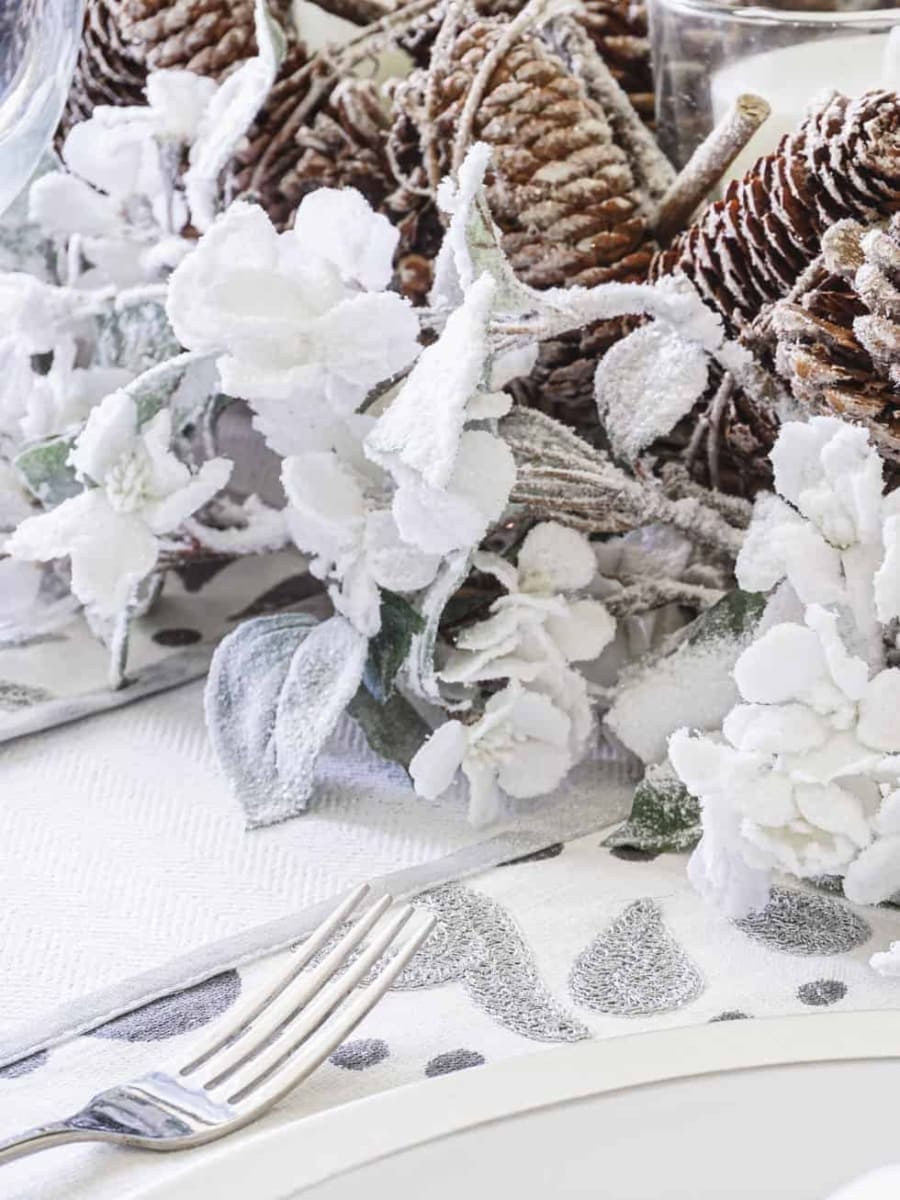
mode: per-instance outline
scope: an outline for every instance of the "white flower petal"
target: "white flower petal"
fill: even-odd
[[[467,757],[463,765],[463,770],[469,785],[469,804],[468,819],[474,827],[483,827],[493,822],[501,815],[503,806],[502,798],[492,766]]]
[[[858,799],[835,783],[817,785],[798,785],[794,791],[794,798],[801,815],[812,825],[826,832],[843,835],[860,848],[867,846],[872,840],[872,834],[866,816]]]
[[[859,711],[858,736],[867,746],[890,753],[900,751],[900,668],[884,669],[868,683],[860,703]]]
[[[409,771],[417,793],[428,799],[435,799],[450,787],[457,772],[462,764],[468,745],[467,728],[458,721],[447,721],[434,732],[416,753],[410,764]]]
[[[162,534],[175,530],[185,520],[209,501],[225,487],[233,469],[233,463],[223,458],[216,458],[203,463],[189,481],[177,490],[145,505],[141,512],[142,518],[153,533]]]
[[[884,547],[884,555],[882,563],[874,577],[874,596],[879,621],[886,624],[896,617],[900,617],[900,515],[889,516],[884,522],[882,534]]]
[[[433,581],[442,561],[440,556],[426,554],[401,540],[391,511],[379,511],[370,514],[366,520],[364,548],[369,567],[375,580],[380,587],[401,593],[418,591]]]
[[[572,766],[572,758],[568,745],[568,728],[566,729],[566,745],[562,746],[549,744],[545,741],[527,741],[520,747],[514,757],[500,767],[497,778],[500,787],[509,795],[516,798],[531,798],[547,794],[560,784]]]
[[[203,115],[218,87],[213,79],[190,70],[174,68],[152,71],[148,76],[145,89],[147,100],[157,120],[157,129],[160,136],[189,144],[196,138]]]
[[[748,865],[743,853],[739,816],[724,803],[705,803],[702,810],[703,836],[688,862],[687,873],[692,886],[705,900],[734,920],[765,908],[769,898],[770,871]]]
[[[369,291],[380,291],[388,287],[393,271],[393,258],[399,239],[399,232],[385,216],[374,212],[364,197],[353,187],[340,189],[320,188],[304,197],[295,215],[293,233],[303,254],[312,258],[321,256],[336,266],[345,282],[359,286]]]
[[[282,468],[282,481],[289,503],[287,518],[291,536],[300,549],[333,560],[348,552],[355,546],[361,547],[366,511],[365,498],[358,476],[340,461],[333,451],[303,454],[285,459]]]
[[[728,714],[723,724],[723,734],[737,749],[751,753],[804,753],[823,745],[829,734],[829,727],[825,721],[805,705],[796,702],[777,705],[760,705],[752,704],[738,705]]]
[[[545,627],[561,653],[570,662],[584,662],[596,659],[615,636],[616,622],[604,605],[596,600],[584,599],[568,604],[566,617],[548,616]]]
[[[878,838],[858,856],[848,867],[843,880],[845,897],[853,903],[864,904],[878,904],[900,893],[900,835]]]
[[[535,526],[527,535],[519,552],[518,565],[521,590],[535,592],[554,592],[578,590],[587,587],[596,573],[596,559],[590,542],[584,534],[556,522],[548,521]]]
[[[68,236],[75,234],[102,236],[116,231],[120,226],[118,207],[109,197],[97,191],[86,182],[71,174],[51,173],[41,177],[32,184],[29,193],[29,218],[50,234]]]
[[[784,623],[772,627],[742,653],[735,666],[734,676],[741,695],[746,701],[777,704],[804,698],[819,688],[827,678],[826,662],[819,638],[813,630],[791,623]]]
[[[436,488],[447,486],[456,467],[461,436],[467,416],[466,406],[480,385],[487,348],[487,325],[495,290],[493,281],[486,274],[473,285],[461,306],[452,313],[438,341],[424,350],[397,396],[375,426],[366,443],[367,454],[388,467],[395,461],[420,475],[426,484]]]
[[[84,429],[77,440],[68,459],[80,477],[102,484],[109,470],[134,448],[138,436],[137,411],[134,400],[124,391],[118,391],[108,396],[91,411]]]

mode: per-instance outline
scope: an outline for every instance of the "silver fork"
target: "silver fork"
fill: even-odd
[[[168,1073],[156,1071],[98,1094],[80,1111],[67,1119],[41,1126],[0,1143],[0,1164],[55,1146],[82,1141],[112,1142],[159,1151],[179,1150],[216,1140],[254,1121],[310,1075],[340,1044],[388,990],[435,925],[431,915],[368,981],[365,977],[392,946],[416,909],[408,904],[376,929],[394,899],[386,895],[366,909],[319,962],[312,962],[345,923],[370,889],[364,884],[347,897],[326,921],[303,943],[291,968],[262,999],[250,997],[238,1006],[226,1030],[218,1030],[185,1065]]]

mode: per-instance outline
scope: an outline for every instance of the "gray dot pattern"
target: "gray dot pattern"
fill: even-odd
[[[425,1075],[430,1078],[477,1066],[484,1065],[485,1057],[479,1053],[465,1049],[458,1049],[437,1056],[429,1061],[425,1068]]]
[[[823,1007],[836,1003],[845,997],[847,993],[847,985],[841,981],[832,979],[819,979],[802,985],[798,988],[797,995],[801,1002],[811,1007]]]
[[[237,1000],[241,990],[241,982],[238,972],[231,970],[172,995],[161,998],[112,1020],[94,1030],[92,1036],[108,1039],[138,1042],[163,1040],[193,1031],[217,1019]]]
[[[331,1056],[329,1061],[335,1066],[348,1070],[360,1071],[377,1065],[389,1057],[389,1048],[386,1042],[380,1039],[359,1039],[344,1044]]]

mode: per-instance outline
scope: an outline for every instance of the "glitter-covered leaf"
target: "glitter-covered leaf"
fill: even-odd
[[[316,759],[360,685],[367,653],[367,640],[339,615],[319,624],[304,614],[284,614],[245,622],[222,642],[213,657],[206,692],[207,727],[221,765],[245,811],[249,828],[265,825],[296,816],[305,810],[314,791]]]
[[[628,820],[604,840],[609,847],[636,849],[652,853],[669,852],[682,852],[693,849],[701,835],[699,803],[667,767],[651,766],[635,790],[632,811]]]

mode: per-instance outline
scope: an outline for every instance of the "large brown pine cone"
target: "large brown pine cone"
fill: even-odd
[[[98,104],[127,105],[144,103],[143,87],[149,70],[177,67],[221,79],[256,52],[253,0],[85,0],[83,35],[70,93],[60,129],[63,133],[78,121],[87,118]],[[288,29],[290,25],[290,0],[268,0],[274,15]]]
[[[487,197],[513,267],[521,278],[536,287],[591,285],[613,279],[633,279],[645,276],[653,251],[647,216],[624,150],[616,144],[610,124],[600,106],[588,98],[584,86],[533,32],[522,33],[483,79],[482,63],[507,30],[506,19],[474,19],[463,24],[448,52],[447,62],[431,66],[432,74],[417,70],[396,94],[400,125],[417,129],[421,146],[433,142],[439,175],[451,169],[453,149],[464,105],[474,84],[483,84],[481,98],[464,141],[482,140],[493,148],[492,167],[487,180]],[[421,167],[412,182],[429,183]],[[427,113],[428,95],[434,96],[434,112]]]
[[[889,215],[900,208],[900,95],[880,89],[853,100],[836,93],[804,122],[796,134],[785,136],[776,152],[759,160],[741,181],[732,181],[723,199],[710,204],[695,224],[658,255],[653,268],[654,276],[680,271],[691,278],[705,299],[720,312],[733,333],[754,319],[764,305],[786,296],[802,272],[818,255],[823,232],[840,219],[851,217],[870,220]]]
[[[788,382],[794,397],[813,412],[836,414],[864,424],[883,455],[900,465],[900,214],[885,227],[865,227],[854,221],[844,221],[833,227],[823,238],[823,265],[802,295],[780,302],[760,317],[758,323],[773,352],[776,371]]]
[[[600,54],[642,118],[652,127],[654,116],[654,100],[646,5],[643,0],[583,0],[571,15],[584,26]],[[404,28],[397,39],[418,66],[428,66],[434,40],[446,11],[445,3],[438,3],[414,22]],[[526,0],[474,0],[474,10],[481,17],[513,16],[524,7]]]

